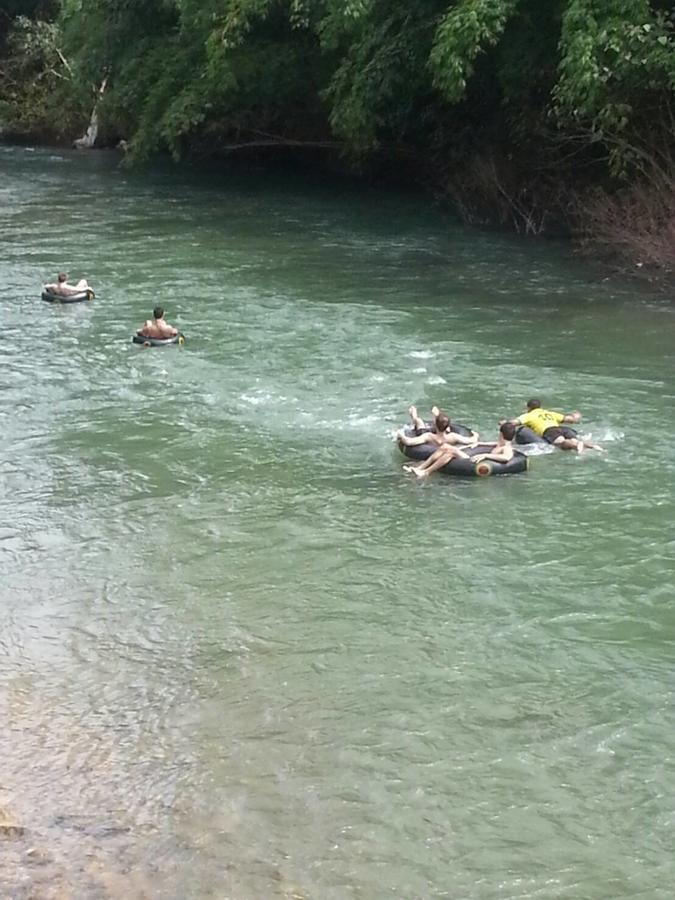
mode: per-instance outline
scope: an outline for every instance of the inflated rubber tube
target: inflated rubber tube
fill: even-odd
[[[515,442],[520,445],[535,444],[547,446],[552,446],[544,437],[539,435],[527,426],[519,426],[516,431]],[[565,425],[560,426],[563,435],[567,438],[576,438],[578,435],[577,431]]]
[[[523,445],[530,444],[547,444],[548,442],[541,436],[535,432],[528,426],[523,425],[516,428],[515,443]]]
[[[90,289],[69,295],[62,295],[54,293],[50,291],[44,290],[41,295],[41,299],[46,302],[66,304],[82,302],[92,300],[95,295],[93,290]]]
[[[144,336],[137,333],[133,335],[132,339],[133,343],[148,347],[155,346],[184,345],[185,341],[184,335],[180,332],[170,338],[162,339]]]
[[[516,450],[512,459],[505,463],[501,463],[494,460],[486,460],[476,463],[472,459],[454,458],[437,471],[444,474],[456,476],[485,477],[492,475],[504,475],[525,472],[528,466],[528,461],[525,455]],[[439,448],[430,444],[407,446],[399,441],[401,452],[410,459],[421,462],[430,457]],[[459,447],[471,457],[494,450],[493,446],[482,444],[472,447]]]

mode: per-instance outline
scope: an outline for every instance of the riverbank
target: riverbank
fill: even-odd
[[[457,163],[451,171],[424,167],[424,174],[405,154],[395,159],[379,156],[357,170],[339,155],[335,148],[272,143],[263,146],[242,146],[224,153],[222,149],[211,154],[211,160],[221,160],[226,168],[230,164],[267,168],[272,173],[285,167],[293,171],[311,171],[331,177],[343,177],[370,185],[391,186],[394,190],[404,185],[417,184],[420,191],[431,195],[437,204],[453,212],[465,223],[474,227],[510,231],[524,238],[566,237],[575,249],[606,274],[644,282],[658,290],[669,292],[675,285],[675,177],[667,170],[652,171],[649,185],[637,184],[611,192],[588,185],[585,190],[568,187],[561,181],[529,179],[521,184],[508,162],[499,164],[494,156]],[[0,139],[10,146],[34,145],[61,149],[72,146],[72,141],[53,142],[38,134],[30,141],[27,136],[0,134]],[[100,149],[117,150],[122,166],[128,158],[128,147],[116,146],[82,149],[82,154]],[[209,157],[195,153],[184,161],[204,161]]]
[[[623,271],[666,283],[675,273],[675,235],[672,85],[675,54],[675,20],[663,12],[638,5],[587,10],[568,0],[534,18],[530,11],[502,0],[487,4],[437,2],[421,4],[413,16],[407,0],[393,0],[389,6],[357,2],[344,7],[224,1],[202,16],[188,7],[152,0],[141,8],[54,3],[47,9],[34,1],[15,7],[13,0],[0,21],[0,117],[14,133],[105,146],[125,145],[129,160],[140,165],[168,153],[175,160],[244,155],[267,166],[282,158],[360,173],[363,178],[409,180],[448,203],[468,223],[507,228],[527,237],[568,231],[583,251]]]

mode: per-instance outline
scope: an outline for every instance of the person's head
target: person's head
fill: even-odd
[[[67,277],[68,277],[67,273],[63,272],[59,272],[57,278],[59,283],[63,283],[67,281]]]
[[[515,435],[516,428],[514,424],[510,422],[503,422],[500,427],[500,433],[503,438],[508,441],[512,441]]]
[[[450,422],[449,418],[446,414],[441,412],[435,418],[435,425],[437,433],[441,434],[445,432],[450,426]]]
[[[154,308],[153,312],[153,316],[155,320],[163,319],[164,315],[164,309],[160,306],[158,306]]]
[[[538,398],[534,398],[527,401],[527,410],[532,411],[541,407],[541,402]]]

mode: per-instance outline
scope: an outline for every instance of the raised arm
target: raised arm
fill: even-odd
[[[581,420],[582,417],[580,411],[575,411],[571,413],[564,414],[563,419],[564,422],[577,423]]]

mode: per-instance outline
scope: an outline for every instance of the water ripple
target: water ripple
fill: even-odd
[[[638,303],[632,289],[597,282],[557,244],[536,247],[458,228],[411,198],[362,190],[345,197],[324,185],[292,185],[268,175],[158,167],[142,174],[120,172],[115,156],[0,148],[2,166],[4,391],[0,469],[6,515],[0,526],[0,643],[3,776],[0,788],[0,894],[42,897],[319,897],[614,898],[670,896],[672,861],[672,657],[675,623],[668,601],[672,580],[673,318],[654,297]],[[499,418],[519,413],[532,392],[565,409],[582,407],[585,430],[607,445],[607,456],[533,453],[526,477],[415,482],[403,475],[391,435],[411,401],[426,411],[436,402],[484,434],[495,434]],[[96,281],[96,301],[62,309],[39,303],[39,283],[63,265]],[[131,345],[131,334],[158,301],[187,335],[185,349],[148,350]]]

